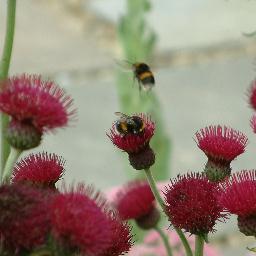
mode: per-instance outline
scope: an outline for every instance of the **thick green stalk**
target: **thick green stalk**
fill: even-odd
[[[16,1],[17,0],[7,0],[7,11],[6,26],[6,30],[3,50],[2,57],[0,61],[0,81],[6,79],[8,76],[9,69],[11,56],[12,52],[14,34],[15,26]],[[3,114],[1,116],[1,139],[0,137],[1,145],[1,162],[0,175],[0,179],[1,181],[2,174],[8,155],[10,151],[10,147],[8,143],[5,139],[4,136],[4,132],[8,123],[8,116],[7,116]]]
[[[12,147],[11,148],[11,149],[5,165],[2,181],[7,182],[9,182],[11,177],[14,165],[16,162],[18,158],[22,152],[21,150],[16,149]]]
[[[203,256],[204,243],[204,239],[203,236],[198,235],[196,236],[195,245],[195,256]]]
[[[155,180],[165,180],[168,178],[170,171],[169,165],[171,144],[166,131],[163,118],[161,104],[156,94],[158,87],[158,81],[156,81],[156,86],[151,91],[147,93],[143,91],[139,92],[138,83],[132,79],[133,75],[132,72],[123,72],[120,68],[117,77],[117,84],[118,96],[120,104],[120,111],[129,114],[139,113],[140,112],[149,114],[157,125],[157,132],[151,140],[151,145],[156,151],[158,156],[152,170],[156,170]],[[127,6],[126,13],[120,20],[118,27],[118,34],[123,54],[121,58],[132,62],[147,62],[151,67],[153,53],[156,42],[156,35],[147,22],[147,15],[150,10],[150,0],[126,0]],[[129,166],[128,174],[134,178],[138,178],[141,173],[134,173]],[[154,71],[154,67],[152,67],[153,73]]]
[[[169,242],[167,234],[166,236],[165,233],[160,229],[162,228],[156,227],[155,228],[156,232],[157,231],[161,238],[163,242],[166,249],[167,253],[168,256],[172,256],[173,254],[172,255],[172,250],[170,245]]]
[[[152,192],[153,193],[155,197],[157,202],[158,202],[162,209],[165,214],[166,212],[166,206],[161,196],[160,195],[158,190],[156,186],[156,182],[155,182],[151,172],[150,169],[146,169],[144,170],[149,184],[151,188]],[[175,230],[179,236],[185,249],[186,253],[187,256],[193,256],[193,254],[190,246],[185,236],[181,230],[177,228],[175,228]]]

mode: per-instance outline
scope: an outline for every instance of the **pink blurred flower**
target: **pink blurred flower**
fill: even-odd
[[[146,237],[144,239],[143,244],[140,244],[133,246],[129,253],[126,255],[131,256],[147,256],[152,255],[163,256],[167,256],[166,250],[159,235],[156,231],[150,231]],[[167,230],[165,232],[168,236],[169,237],[169,241],[173,249],[173,255],[176,256],[185,256],[185,252],[177,234],[173,231]],[[204,256],[219,256],[220,254],[211,246],[205,243]],[[187,237],[192,247],[194,243],[194,236],[189,236],[191,237]]]

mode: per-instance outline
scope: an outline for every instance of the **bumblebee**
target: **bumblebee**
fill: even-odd
[[[151,90],[154,85],[155,85],[155,81],[154,76],[149,66],[145,63],[139,62],[135,62],[137,63],[132,64],[132,66],[134,74],[134,78],[136,78],[138,82],[139,86],[139,89],[143,88],[146,92],[147,91]]]
[[[153,74],[150,68],[146,63],[140,62],[131,63],[131,62],[125,60],[123,61],[117,61],[117,64],[124,69],[133,71],[134,76],[134,80],[136,79],[138,82],[140,91],[142,89],[144,89],[146,91],[148,91],[152,89],[152,88],[155,84],[155,79]]]
[[[138,116],[129,116],[120,112],[115,112],[116,115],[120,117],[119,118],[115,123],[115,127],[118,132],[122,135],[124,136],[128,134],[142,134],[145,128],[145,124],[142,118]]]

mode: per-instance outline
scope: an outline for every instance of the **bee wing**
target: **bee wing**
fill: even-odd
[[[115,112],[115,116],[116,115],[121,118],[128,118],[129,116],[121,112]]]
[[[145,83],[147,84],[142,84],[141,86],[143,90],[147,92],[151,90],[155,85],[154,83]]]
[[[133,69],[133,63],[132,63],[127,60],[115,60],[116,66],[122,70],[123,71],[127,72],[131,72]]]

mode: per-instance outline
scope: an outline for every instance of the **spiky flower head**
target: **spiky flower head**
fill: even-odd
[[[230,175],[231,171],[231,167],[230,165],[231,161],[244,152],[248,141],[247,137],[242,133],[226,126],[216,125],[218,126],[209,126],[202,129],[196,133],[196,138],[198,147],[205,153],[208,158],[208,161],[205,167],[205,171],[208,178],[213,181],[219,181]]]
[[[48,198],[45,193],[43,194],[41,190],[19,184],[14,184],[12,185],[4,185],[0,187],[0,236],[3,242],[4,248],[11,253],[21,255],[23,251],[29,251],[36,247],[40,246],[46,242],[46,236],[50,228],[49,223],[48,204],[50,197]]]
[[[108,215],[105,212],[105,202],[101,197],[99,193],[95,193],[90,187],[86,187],[80,184],[78,187],[69,192],[67,191],[55,196],[50,210],[51,214],[51,218],[52,234],[54,238],[60,246],[64,246],[74,250],[75,249],[83,254],[90,256],[93,255],[98,255],[111,246],[112,240],[112,227],[109,221]]]
[[[26,183],[34,185],[41,187],[51,188],[55,188],[55,184],[62,176],[64,172],[64,166],[65,162],[62,157],[55,154],[50,154],[43,152],[44,153],[31,154],[23,159],[14,166],[13,172],[12,183]]]
[[[192,234],[203,235],[213,231],[217,220],[218,220],[226,216],[222,213],[223,207],[220,206],[217,199],[219,194],[219,190],[216,183],[210,182],[204,174],[196,173],[191,173],[179,176],[175,179],[173,179],[169,185],[165,187],[165,193],[164,191],[167,213],[172,224],[176,227],[184,230]]]
[[[155,155],[153,151],[149,145],[150,141],[154,134],[155,128],[155,124],[150,117],[142,113],[131,116],[132,118],[141,119],[143,124],[142,131],[137,133],[128,132],[124,134],[119,132],[117,128],[117,120],[112,126],[112,127],[107,135],[115,146],[120,149],[128,153],[130,163],[133,167],[135,169],[139,170],[143,169],[148,168],[154,164],[155,160]]]
[[[256,236],[256,170],[243,170],[243,171],[236,173],[231,176],[229,180],[227,180],[221,184],[222,192],[219,199],[219,203],[229,211],[230,213],[238,215],[238,224],[240,231],[246,235],[251,235]]]
[[[134,219],[141,228],[148,229],[154,227],[157,223],[160,216],[158,210],[156,209],[154,196],[149,185],[146,181],[140,180],[136,180],[128,183],[119,190],[116,195],[114,200],[114,204],[121,219],[126,220]]]
[[[125,222],[122,222],[116,214],[112,212],[108,212],[109,218],[109,222],[111,226],[112,231],[111,238],[112,242],[111,242],[109,247],[106,249],[98,256],[118,256],[128,252],[133,244],[130,226]]]
[[[249,103],[251,107],[255,110],[256,110],[256,79],[252,81],[251,84],[251,85],[248,91]]]
[[[252,128],[254,133],[256,133],[256,115],[254,114],[251,119],[250,122],[251,128]]]
[[[20,149],[26,149],[34,147],[35,142],[29,147],[29,141],[27,141],[28,127],[31,127],[35,130],[33,134],[39,133],[36,141],[40,142],[43,132],[54,130],[55,128],[66,127],[75,114],[75,109],[72,109],[73,101],[71,97],[66,94],[64,90],[59,87],[52,81],[43,81],[40,75],[31,75],[24,74],[12,77],[2,83],[2,88],[0,92],[0,111],[12,117],[11,126],[7,127],[7,137],[10,143],[19,135],[18,142],[20,143],[14,143],[12,146],[16,147],[25,143],[25,148]],[[21,141],[24,135],[24,142]]]

